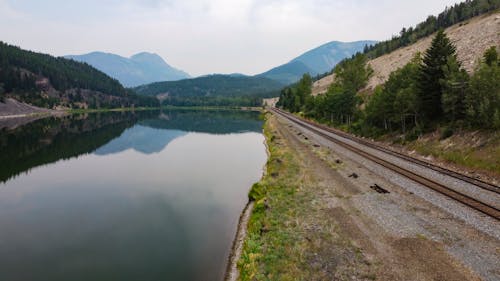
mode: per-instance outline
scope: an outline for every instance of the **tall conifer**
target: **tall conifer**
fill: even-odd
[[[441,98],[443,90],[442,84],[440,80],[445,78],[445,74],[443,68],[447,63],[449,56],[456,56],[456,50],[442,29],[440,30],[432,41],[431,46],[426,52],[424,56],[423,62],[420,68],[420,73],[418,81],[419,94],[420,112],[425,120],[432,120],[440,118],[442,116],[443,110],[441,102]]]

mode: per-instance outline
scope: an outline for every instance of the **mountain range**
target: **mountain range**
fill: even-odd
[[[157,54],[143,52],[127,58],[114,54],[99,52],[94,52],[84,55],[71,55],[66,57],[82,62],[85,62],[118,80],[126,87],[134,87],[157,82],[175,81],[191,78],[188,74],[169,65]],[[278,66],[255,76],[268,78],[276,81],[284,85],[292,84],[299,80],[303,74],[308,73],[314,76],[328,72],[339,62],[344,59],[349,57],[358,52],[362,52],[365,46],[375,44],[377,41],[366,41],[346,42],[332,41],[311,50],[297,57],[285,64]],[[250,77],[243,74],[234,73],[226,76],[235,77]]]
[[[187,105],[242,105],[249,106],[258,105],[262,97],[277,96],[282,87],[297,82],[304,73],[315,75],[330,71],[338,62],[363,49],[365,45],[373,43],[373,41],[360,41],[351,43],[331,42],[307,52],[287,63],[259,75],[249,76],[237,73],[226,75],[210,75],[188,79],[189,75],[168,65],[159,55],[143,52],[128,58],[109,53],[97,52],[77,56],[55,57],[25,50],[4,43],[0,43],[0,101],[10,98],[39,107],[52,108],[58,106],[76,108],[88,108],[158,105],[157,97],[166,104]],[[134,89],[125,89],[123,85]]]
[[[290,84],[299,80],[304,73],[308,73],[314,76],[331,71],[335,65],[342,60],[351,56],[358,52],[363,52],[364,47],[367,45],[372,45],[376,43],[376,41],[363,41],[347,42],[331,41],[331,42],[324,44],[301,55],[287,63],[274,68],[258,75],[278,81],[284,84]]]
[[[178,81],[171,81],[157,82],[133,88],[135,92],[141,95],[171,97],[197,97],[222,96],[226,97],[247,96],[271,96],[276,94],[282,87],[296,82],[306,73],[316,75],[331,71],[334,66],[342,60],[349,57],[358,52],[362,52],[365,46],[374,44],[376,41],[361,41],[344,43],[344,42],[333,41],[311,50],[303,54],[289,62],[258,75],[252,76],[248,76],[236,73],[227,75],[218,74],[216,75],[208,75],[190,79],[186,79]]]
[[[69,55],[64,57],[86,63],[114,78],[120,81],[120,83],[126,87],[133,87],[145,84],[162,81],[172,81],[190,78],[189,74],[181,70],[176,69],[168,64],[158,55],[153,53],[143,52],[134,55],[129,58],[123,57],[115,54],[100,52],[93,52],[83,55]]]

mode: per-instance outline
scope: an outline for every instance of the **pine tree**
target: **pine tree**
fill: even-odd
[[[443,110],[441,100],[443,89],[442,85],[440,81],[445,78],[443,67],[446,66],[449,56],[456,56],[456,50],[442,29],[440,30],[432,41],[431,46],[426,52],[424,56],[423,62],[420,68],[420,72],[418,82],[419,94],[420,112],[425,120],[432,120],[440,118],[442,116]]]
[[[495,46],[492,46],[487,50],[483,56],[485,62],[488,66],[492,66],[494,63],[498,63],[498,54]]]
[[[465,103],[464,105],[465,94],[468,88],[468,84],[469,76],[457,60],[455,56],[450,56],[446,65],[443,69],[445,78],[440,81],[443,89],[442,98],[442,105],[445,116],[450,121],[454,122],[465,117]]]

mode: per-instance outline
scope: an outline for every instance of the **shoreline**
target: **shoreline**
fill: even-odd
[[[0,120],[15,119],[17,118],[34,117],[57,116],[67,114],[78,114],[93,113],[116,112],[143,111],[162,110],[206,110],[210,111],[225,110],[230,111],[235,110],[240,111],[261,111],[261,108],[253,107],[203,107],[205,106],[193,107],[191,106],[187,107],[168,106],[164,107],[140,107],[134,108],[130,107],[124,108],[100,109],[78,109],[56,110],[47,109],[46,111],[36,111],[18,114],[0,115]]]
[[[240,259],[243,249],[244,244],[248,231],[248,223],[252,214],[255,202],[255,201],[249,199],[247,203],[241,213],[238,224],[237,229],[228,258],[226,267],[226,271],[224,275],[224,281],[237,281],[240,274],[238,267],[238,262]],[[267,120],[265,118],[263,126],[263,134],[265,138],[264,144],[266,148],[267,159],[266,163],[263,168],[263,172],[261,178],[258,183],[259,183],[266,177],[267,173],[267,162],[270,159],[271,153],[268,143],[268,139],[264,131]],[[264,114],[269,112],[266,110],[260,110]],[[248,193],[250,194],[252,190],[251,188]]]
[[[486,233],[478,231],[474,225],[464,224],[462,220],[451,215],[454,211],[440,208],[438,204],[405,183],[377,170],[376,166],[365,162],[325,141],[321,137],[277,116],[268,114],[264,129],[271,153],[266,170],[268,174],[262,181],[254,185],[249,196],[256,200],[247,225],[247,233],[243,246],[243,251],[237,264],[239,272],[238,281],[267,279],[294,280],[354,279],[359,280],[413,280],[415,275],[427,280],[458,280],[496,280],[497,274],[491,270],[495,265],[495,246],[499,241]],[[382,195],[369,187],[376,182],[390,192]],[[470,255],[481,258],[471,260]],[[427,228],[422,231],[422,221]],[[487,247],[480,246],[476,241]]]
[[[235,237],[233,241],[226,268],[226,271],[224,275],[224,281],[234,281],[238,280],[239,275],[239,271],[237,265],[242,253],[244,241],[246,237],[247,233],[247,228],[249,219],[254,207],[254,201],[249,201],[246,205],[242,212],[240,216],[236,233]]]

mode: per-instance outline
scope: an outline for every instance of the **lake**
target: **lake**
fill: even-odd
[[[236,111],[148,111],[132,113],[101,113],[44,118],[15,128],[1,128],[0,134],[0,280],[18,281],[43,280],[158,280],[201,281],[222,280],[240,214],[248,199],[247,194],[252,184],[260,179],[267,158],[259,113]]]

